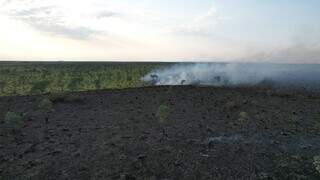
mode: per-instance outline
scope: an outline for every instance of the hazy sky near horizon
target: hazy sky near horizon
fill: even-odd
[[[225,61],[258,61],[308,63],[320,63],[320,0],[315,0],[0,0],[0,60],[202,60]]]

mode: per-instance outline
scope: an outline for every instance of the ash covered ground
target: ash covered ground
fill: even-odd
[[[74,93],[48,97],[54,104],[49,111],[39,110],[39,103],[45,96],[0,97],[0,179],[100,179],[145,179],[149,180],[182,179],[320,179],[317,157],[320,153],[320,94],[316,92],[256,87],[207,87],[185,86],[163,86],[132,89]],[[19,130],[13,131],[7,127],[3,116],[9,111],[23,113],[23,124]],[[166,107],[164,115],[159,114],[159,107]]]

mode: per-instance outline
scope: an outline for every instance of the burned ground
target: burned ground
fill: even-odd
[[[319,179],[320,175],[315,166],[314,157],[320,156],[320,94],[313,92],[294,91],[252,87],[253,88],[224,88],[181,86],[173,87],[154,87],[120,90],[109,90],[93,92],[84,92],[58,96],[49,95],[52,105],[49,110],[44,111],[39,104],[45,96],[11,97],[0,97],[0,179],[126,179],[144,179],[148,180],[173,179]],[[5,117],[8,111],[22,114],[23,127],[14,130],[5,123]],[[166,107],[167,114],[160,122],[159,111],[160,106]]]

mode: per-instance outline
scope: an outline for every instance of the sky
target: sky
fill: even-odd
[[[320,63],[320,0],[315,0],[0,0],[0,60],[104,60],[145,61],[158,60],[201,61],[222,61],[300,63]]]

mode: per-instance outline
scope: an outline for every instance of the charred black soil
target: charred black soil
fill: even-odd
[[[132,89],[74,93],[66,95],[48,95],[53,104],[46,111],[39,105],[46,96],[12,97],[0,97],[0,179],[40,179],[70,179],[75,180],[86,179],[125,179],[129,180],[140,179],[152,180],[177,179],[320,179],[315,157],[320,155],[320,94],[313,92],[302,92],[264,88],[224,88],[180,86],[176,87],[153,87]],[[22,125],[17,129],[8,126],[7,111],[21,114]],[[159,111],[160,107],[165,107],[163,112]]]

